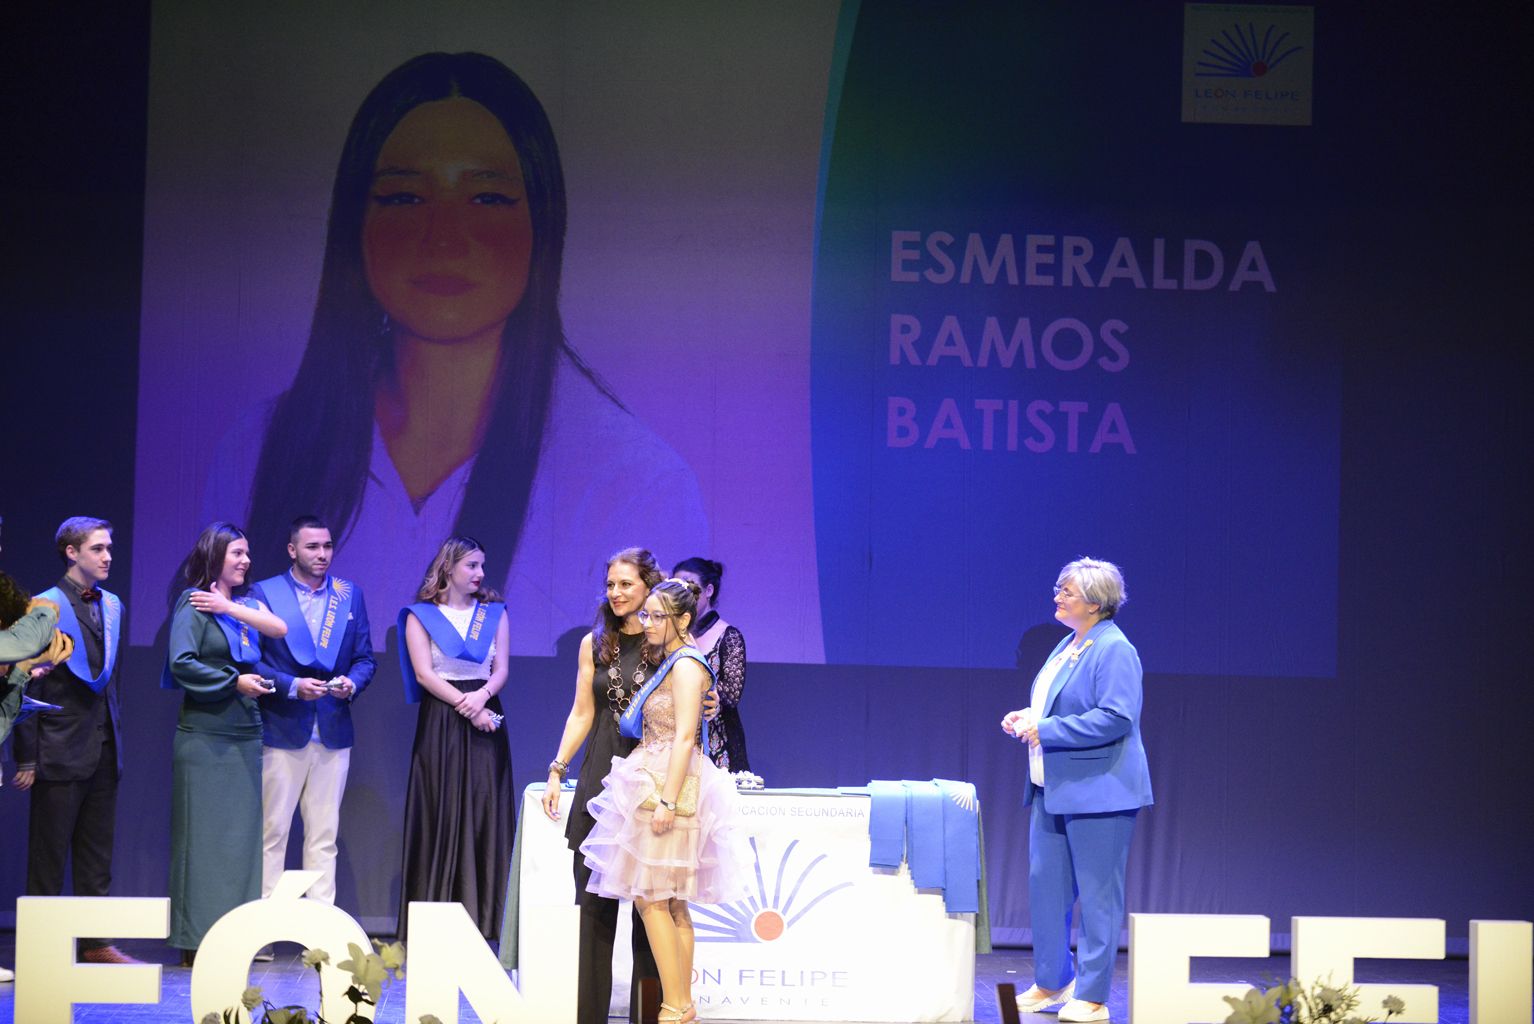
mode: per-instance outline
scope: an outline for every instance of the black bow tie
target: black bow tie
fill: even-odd
[[[79,594],[81,601],[88,604],[101,601],[101,592],[97,589],[92,588],[80,591]]]

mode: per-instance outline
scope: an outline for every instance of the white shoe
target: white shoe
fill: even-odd
[[[1066,987],[1051,995],[1045,993],[1035,985],[1026,992],[1017,996],[1016,1002],[1019,1012],[1035,1013],[1071,1000],[1073,996],[1075,980],[1073,979]]]
[[[1079,1022],[1109,1021],[1110,1015],[1106,1004],[1096,1004],[1076,999],[1073,999],[1059,1009],[1058,1016],[1059,1021],[1075,1024]]]
[[[0,983],[13,982],[15,977],[13,970],[0,967]]]

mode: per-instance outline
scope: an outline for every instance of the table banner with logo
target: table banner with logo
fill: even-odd
[[[826,790],[767,790],[741,793],[742,809],[756,857],[750,897],[732,905],[693,905],[696,946],[693,993],[701,1017],[743,1020],[964,1021],[973,1017],[976,914],[947,914],[940,892],[915,889],[907,870],[869,867],[869,797]],[[519,985],[526,999],[546,1008],[551,1020],[574,1018],[578,916],[573,901],[572,857],[560,823],[550,822],[541,811],[542,785],[527,788],[522,808],[519,875]],[[627,1016],[630,913],[623,911],[615,950],[613,1014]],[[561,807],[566,812],[573,794],[564,792]]]

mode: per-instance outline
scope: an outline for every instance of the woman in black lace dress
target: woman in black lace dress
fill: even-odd
[[[697,601],[697,621],[692,630],[699,650],[703,652],[715,675],[720,707],[719,713],[707,726],[707,753],[715,765],[727,772],[750,771],[744,732],[738,709],[745,686],[746,664],[745,640],[740,630],[723,619],[717,610],[724,568],[720,562],[693,556],[680,562],[673,569],[672,576],[696,583],[702,589]]]

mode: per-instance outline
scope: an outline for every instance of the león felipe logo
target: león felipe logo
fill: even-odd
[[[828,856],[822,853],[806,862],[785,890],[785,884],[800,841],[796,839],[789,843],[777,861],[770,900],[764,876],[762,857],[756,838],[750,838],[755,863],[756,895],[730,904],[692,906],[697,942],[771,942],[778,939],[822,902],[835,893],[852,886],[850,881],[828,884],[812,881],[811,877]]]
[[[1257,31],[1252,23],[1248,23],[1244,31],[1238,23],[1212,37],[1202,52],[1203,59],[1196,61],[1196,78],[1260,78],[1270,73],[1287,58],[1304,49],[1301,45],[1288,43],[1291,33],[1279,30],[1276,25],[1270,24],[1259,40]]]

